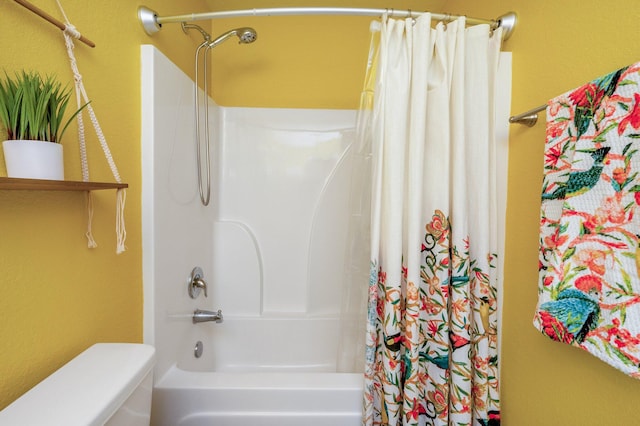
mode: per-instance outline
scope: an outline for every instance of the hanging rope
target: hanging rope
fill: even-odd
[[[121,179],[118,170],[96,116],[86,93],[73,51],[75,47],[73,39],[78,39],[82,36],[69,21],[59,1],[55,0],[65,20],[65,28],[63,32],[65,44],[74,78],[76,97],[78,108],[85,104],[95,131],[115,180],[121,184]],[[124,218],[124,211],[126,196],[126,188],[118,188],[116,194],[117,199],[116,206],[116,253],[121,254],[125,249],[126,232]],[[82,170],[83,181],[89,181],[89,172],[84,129],[83,115],[81,111],[77,116],[80,155]],[[91,191],[87,191],[87,205],[88,215],[87,230],[88,248],[98,247],[92,235],[93,204]]]

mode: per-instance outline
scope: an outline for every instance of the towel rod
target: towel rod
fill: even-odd
[[[525,125],[529,127],[534,126],[537,122],[538,118],[538,114],[546,109],[547,105],[545,104],[532,109],[520,114],[509,117],[509,123],[516,123]]]
[[[32,4],[25,0],[13,0],[17,3],[49,22],[57,27],[63,31],[66,29],[66,25]],[[95,45],[92,41],[81,35],[79,40],[91,47],[95,47]]]
[[[426,12],[406,10],[366,8],[315,7],[300,7],[266,8],[198,13],[170,16],[160,16],[154,11],[141,5],[138,9],[138,18],[147,34],[152,35],[158,32],[164,23],[173,23],[220,18],[255,16],[311,15],[348,15],[371,16],[381,16],[386,12],[390,17],[407,18],[413,16],[418,16]],[[516,12],[509,12],[494,20],[469,17],[465,18],[470,25],[483,24],[489,24],[492,29],[503,27],[503,40],[507,40],[515,28],[517,17]],[[431,13],[432,17],[437,20],[451,21],[457,19],[461,15]]]

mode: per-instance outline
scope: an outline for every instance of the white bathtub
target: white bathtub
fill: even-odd
[[[272,426],[357,426],[361,424],[362,389],[363,381],[361,374],[339,373],[247,373],[191,372],[173,366],[156,385],[154,389],[152,412],[152,426],[245,426],[249,425]]]
[[[152,424],[159,426],[197,426],[201,425],[238,426],[254,425],[267,426],[327,426],[355,426],[361,423],[363,375],[353,373],[336,373],[337,344],[340,329],[337,318],[323,317],[318,318],[298,317],[281,318],[264,316],[259,318],[229,317],[222,324],[204,323],[196,325],[204,346],[202,357],[197,358],[191,353],[184,356],[161,377],[156,379],[153,397]],[[203,365],[212,370],[203,372]]]

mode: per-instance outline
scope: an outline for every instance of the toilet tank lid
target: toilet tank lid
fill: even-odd
[[[103,425],[134,391],[154,366],[155,347],[145,344],[123,343],[99,343],[90,347],[52,374],[0,412],[0,424],[49,425]]]

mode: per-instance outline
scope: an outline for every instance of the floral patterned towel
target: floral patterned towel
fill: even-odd
[[[635,378],[640,377],[640,68],[638,63],[614,72],[558,97],[548,102],[540,233],[540,260],[539,300],[534,319],[534,326],[554,340],[582,348],[614,367]]]

